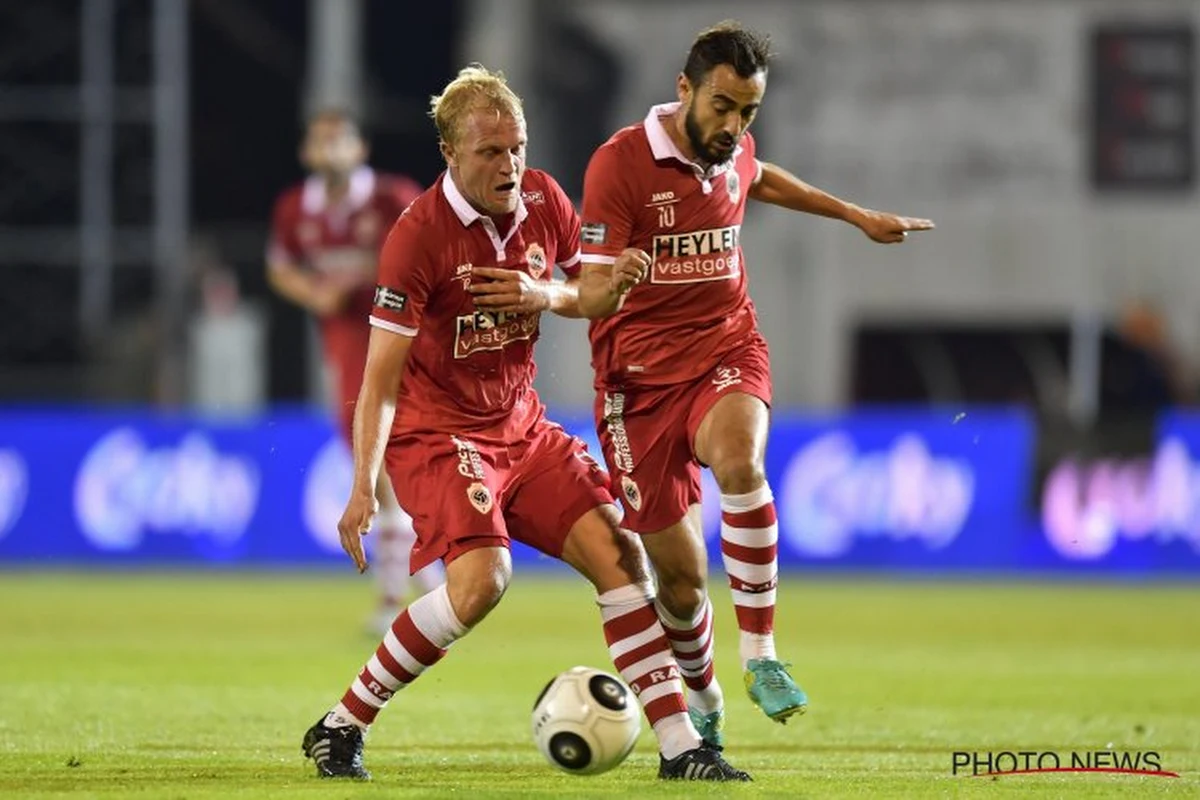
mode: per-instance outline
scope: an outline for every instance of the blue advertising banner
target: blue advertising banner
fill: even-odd
[[[1039,494],[1039,519],[1024,539],[1018,558],[1026,568],[1049,567],[1083,572],[1112,571],[1126,573],[1200,572],[1200,414],[1171,412],[1160,417],[1154,452],[1140,457],[1111,457],[1086,460],[1067,458],[1052,466]]]
[[[65,411],[0,413],[0,560],[12,562],[82,562],[235,565],[342,563],[335,527],[349,490],[350,457],[322,415],[286,410],[243,422],[208,421],[190,416]],[[1034,436],[1031,420],[1020,411],[984,410],[950,415],[930,411],[857,413],[829,418],[776,415],[766,463],[779,515],[781,564],[845,568],[1019,568],[1029,523],[1027,506]],[[704,527],[714,565],[719,565],[719,491],[707,471],[704,480]],[[598,454],[592,419],[576,415],[558,418]],[[514,549],[518,561],[535,561],[538,556],[524,547]]]
[[[349,491],[349,455],[324,418],[304,412],[284,412],[245,422],[207,422],[196,418],[127,413],[47,412],[0,413],[0,559],[21,561],[209,563],[213,564],[318,562],[341,556],[335,526]]]
[[[923,568],[960,567],[1005,569],[1013,567],[1020,532],[1028,527],[1026,507],[1034,447],[1034,426],[1028,415],[1018,410],[986,410],[958,413],[889,410],[825,417],[776,415],[772,424],[767,459],[768,480],[774,492],[779,522],[779,554],[781,565],[846,568]],[[702,522],[712,563],[720,564],[720,518],[719,491],[709,471],[704,472]],[[588,443],[593,453],[600,453],[591,419],[572,419],[563,425]]]

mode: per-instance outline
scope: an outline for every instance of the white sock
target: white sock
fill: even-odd
[[[364,731],[368,730],[369,726],[356,718],[340,701],[327,714],[323,720],[322,724],[327,728],[333,729],[338,728],[356,726]]]
[[[657,738],[662,756],[669,760],[700,746],[701,741],[699,735],[692,724],[690,717],[685,713],[675,713],[658,720],[652,727]]]

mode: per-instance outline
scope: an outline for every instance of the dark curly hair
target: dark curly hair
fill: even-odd
[[[738,21],[726,20],[699,33],[690,48],[683,72],[692,86],[697,86],[710,71],[721,64],[728,64],[740,78],[749,78],[758,72],[767,70],[771,56],[769,36],[746,29]]]

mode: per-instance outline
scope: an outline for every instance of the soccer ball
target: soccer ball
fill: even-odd
[[[549,682],[535,701],[532,717],[532,732],[537,747],[552,765],[568,773],[579,775],[598,774],[609,770],[621,763],[633,748],[641,730],[640,708],[631,690],[617,677],[593,668],[576,666],[558,675]]]

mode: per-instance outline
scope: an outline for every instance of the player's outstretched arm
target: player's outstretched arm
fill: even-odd
[[[356,405],[353,432],[354,473],[351,495],[338,527],[341,544],[360,572],[366,570],[366,560],[361,539],[369,530],[378,506],[375,490],[392,424],[402,374],[413,338],[377,327],[372,327],[362,385]]]
[[[610,316],[620,310],[629,292],[648,275],[651,264],[649,254],[634,248],[627,248],[611,264],[601,263],[585,260],[582,266],[579,287],[579,305],[581,316],[592,319]]]
[[[899,243],[904,241],[908,232],[933,229],[934,223],[929,219],[906,217],[864,208],[843,200],[805,182],[781,167],[763,162],[761,179],[751,187],[749,195],[753,199],[790,209],[840,220],[853,224],[874,241],[881,243]]]

